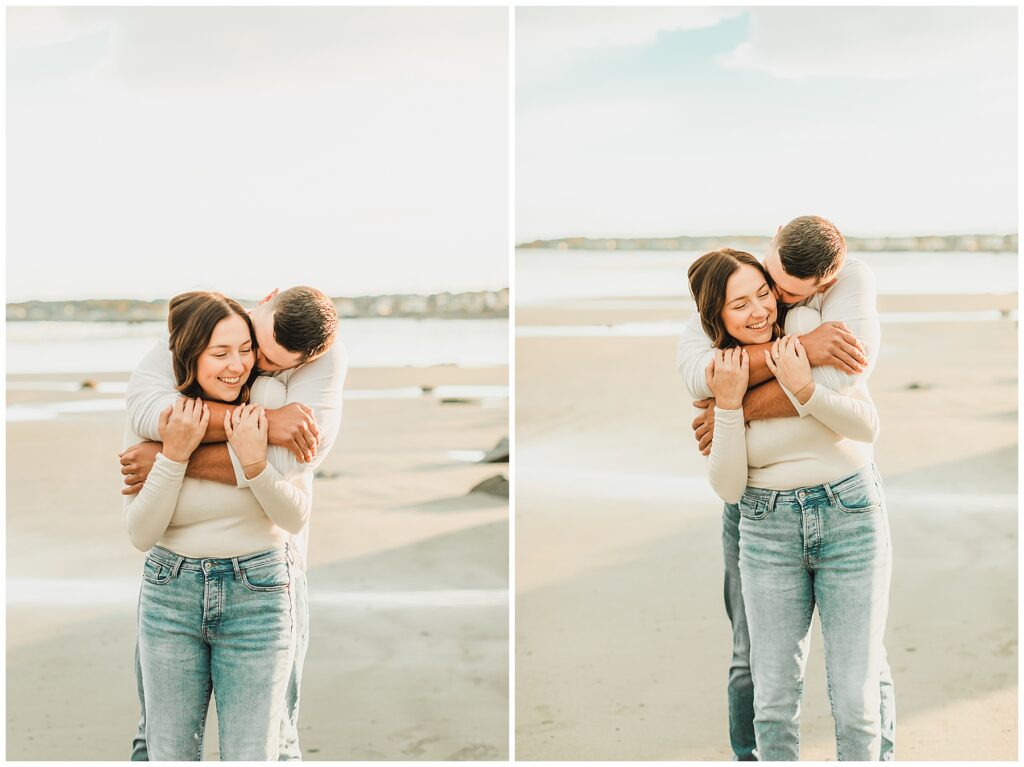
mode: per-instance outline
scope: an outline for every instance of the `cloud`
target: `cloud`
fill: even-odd
[[[750,9],[749,39],[718,60],[728,69],[765,71],[781,79],[800,79],[814,77],[854,77],[889,80],[957,74],[1012,75],[1016,72],[1017,20],[1015,8],[918,7],[914,8],[887,8],[794,7]]]
[[[496,35],[502,35],[508,17],[503,8],[428,8],[260,7],[189,7],[35,8],[11,9],[7,37],[9,46],[32,66],[24,74],[64,72],[52,62],[69,60],[68,52],[104,31],[102,63],[111,78],[134,87],[168,89],[211,89],[224,84],[234,89],[300,86],[415,78],[427,66],[439,81],[475,79],[478,69],[465,66],[464,55],[492,47]]]
[[[550,77],[589,51],[622,46],[637,46],[653,43],[661,32],[712,27],[743,12],[739,9],[704,7],[573,7],[551,8],[527,7],[516,9],[516,52],[517,82],[525,83]]]

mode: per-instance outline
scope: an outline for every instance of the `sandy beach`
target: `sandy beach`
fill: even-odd
[[[444,403],[444,390],[400,399],[373,398],[374,391],[415,387],[508,386],[508,368],[442,368],[352,369],[348,375],[342,433],[315,480],[310,552],[311,641],[306,663],[300,723],[304,758],[312,760],[403,760],[506,759],[508,754],[508,501],[469,490],[487,477],[509,474],[507,464],[473,464],[473,451],[486,451],[509,432],[506,398]],[[132,547],[121,527],[118,462],[124,414],[116,404],[124,395],[104,392],[103,382],[127,381],[127,374],[9,376],[7,406],[109,399],[112,411],[67,413],[51,419],[9,422],[7,428],[7,758],[17,760],[127,760],[138,714],[133,668],[136,605],[143,555]],[[23,391],[26,380],[54,382],[92,379],[102,384],[97,392]],[[205,758],[217,758],[216,732],[211,720]]]
[[[675,367],[675,336],[670,333],[573,337],[566,326],[684,322],[693,305],[686,298],[581,300],[517,309],[516,380],[516,756],[524,760],[729,760],[726,684],[731,642],[722,596],[721,503],[711,491],[691,433],[691,403]],[[1015,760],[1017,756],[1017,329],[1015,295],[999,296],[882,296],[882,353],[870,385],[883,425],[875,456],[885,484],[894,548],[894,576],[886,644],[897,690],[897,760]],[[802,718],[803,759],[835,760],[834,732],[827,700],[820,630],[815,619]],[[940,321],[915,321],[911,315],[885,321],[885,313],[963,313]],[[538,336],[539,325],[566,334]]]

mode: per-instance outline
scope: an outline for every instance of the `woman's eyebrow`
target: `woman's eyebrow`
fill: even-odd
[[[726,301],[727,305],[732,305],[736,303],[741,301],[748,300],[749,296],[742,296],[734,299],[730,301]],[[768,287],[767,281],[765,281],[753,292],[760,293],[764,288]]]

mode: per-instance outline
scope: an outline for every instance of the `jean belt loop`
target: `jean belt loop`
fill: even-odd
[[[775,490],[772,490],[769,495],[767,506],[767,514],[774,510],[779,491]]]
[[[831,505],[836,507],[837,505],[836,497],[830,484],[824,483],[822,486],[824,489]]]
[[[184,556],[178,556],[175,563],[172,568],[171,577],[178,577],[179,572],[182,565],[185,560]]]
[[[241,576],[239,561],[237,557],[232,557],[231,560],[233,568],[234,574],[236,580],[240,580]]]
[[[880,487],[882,484],[882,478],[880,472],[879,472],[875,463],[871,463],[871,469],[876,482]]]

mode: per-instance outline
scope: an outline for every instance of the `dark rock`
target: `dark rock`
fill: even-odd
[[[503,475],[495,475],[483,481],[472,488],[469,493],[484,493],[498,497],[509,498],[509,480]]]
[[[508,437],[503,437],[496,445],[487,452],[480,462],[483,463],[509,463],[509,441]]]
[[[314,478],[319,479],[324,479],[328,480],[335,479],[341,476],[342,473],[339,471],[327,471],[319,470],[314,473]]]
[[[933,387],[929,384],[924,384],[916,382],[911,382],[906,388],[909,390],[927,390]]]
[[[81,390],[96,390],[98,387],[98,382],[94,379],[86,379],[81,382],[80,387]]]

